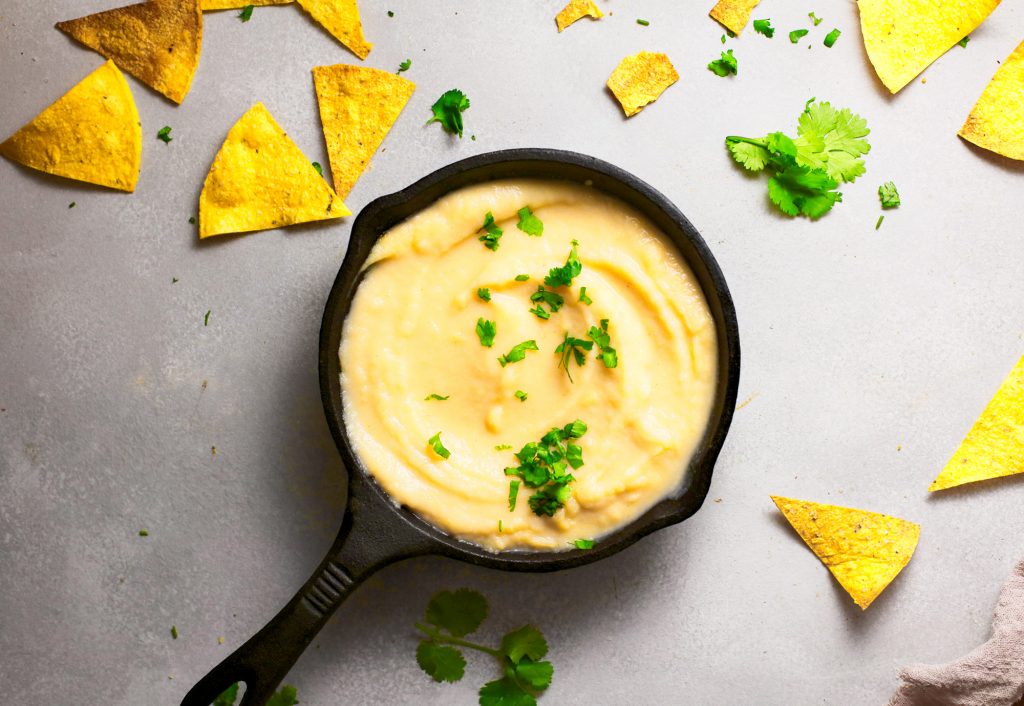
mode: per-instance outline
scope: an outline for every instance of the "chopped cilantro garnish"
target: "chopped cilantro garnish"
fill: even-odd
[[[255,7],[251,4],[244,6],[240,12],[239,17],[242,22],[248,22],[251,18]]]
[[[518,282],[524,282],[529,280],[530,278],[531,277],[527,274],[519,274],[514,277],[514,280]]]
[[[482,346],[487,347],[492,347],[496,333],[496,322],[480,317],[476,324],[475,330]]]
[[[297,697],[297,690],[294,686],[288,685],[283,685],[279,691],[271,695],[267,702],[267,706],[295,706],[299,703]],[[238,683],[235,683],[217,697],[211,706],[234,706],[238,695]]]
[[[841,31],[837,28],[835,28],[829,32],[824,39],[824,45],[829,48],[833,46],[841,34]]]
[[[410,69],[412,63],[411,59],[407,59],[401,62],[400,62],[398,70],[395,74],[399,74],[406,71]]]
[[[736,75],[738,72],[738,64],[736,59],[733,55],[733,50],[730,49],[726,52],[721,52],[721,58],[714,60],[707,65],[707,68],[720,77],[724,77],[730,74]]]
[[[721,43],[724,44],[726,43],[726,36],[727,35],[723,34],[721,36]]]
[[[792,44],[798,44],[799,39],[808,34],[808,29],[797,29],[789,32],[789,38]]]
[[[476,291],[478,298],[486,302],[491,302],[491,297],[490,288],[480,287]]]
[[[578,243],[574,239],[571,249],[564,266],[551,268],[548,274],[544,279],[544,284],[550,287],[571,286],[573,279],[581,273],[582,269],[582,264],[578,255]]]
[[[593,539],[576,539],[573,543],[576,549],[584,550],[588,550],[593,548],[595,543]]]
[[[588,331],[588,336],[598,347],[600,351],[600,357],[606,368],[617,368],[617,353],[615,349],[610,346],[610,336],[608,332],[609,319],[602,319],[600,322],[600,328],[596,326],[591,326]]]
[[[510,513],[514,511],[517,503],[518,492],[521,484],[521,480],[512,480],[510,483],[508,497],[508,505]]]
[[[194,225],[196,222],[196,220],[194,216],[190,216],[188,220],[189,223]]]
[[[76,204],[74,201],[70,203],[68,207],[70,209],[75,208]]]
[[[395,13],[393,11],[389,10],[387,11],[387,15],[389,18],[393,18]]]
[[[180,279],[176,277],[172,277],[172,284],[177,283],[179,280]]]
[[[636,21],[637,24],[643,26],[649,26],[650,22],[649,21],[645,19],[637,18]]]
[[[966,48],[968,43],[970,39],[970,35],[963,37],[958,43],[962,48]]]
[[[432,393],[423,399],[426,401],[443,401],[448,400],[451,396],[443,396],[436,393]]]
[[[517,228],[527,234],[533,236],[542,236],[544,227],[542,221],[533,213],[529,206],[525,206],[518,211],[519,220],[517,224]]]
[[[322,167],[320,163],[314,161],[312,164],[313,167],[317,172],[320,176],[323,176],[323,171]]]
[[[516,345],[506,354],[499,357],[498,359],[501,366],[504,367],[509,364],[521,361],[525,359],[527,351],[538,351],[539,349],[535,340],[527,340]]]
[[[481,228],[484,232],[478,238],[487,248],[493,251],[497,250],[499,246],[499,241],[503,234],[503,230],[496,225],[492,212],[488,211],[485,216],[484,222]]]
[[[157,139],[161,140],[167,144],[173,139],[170,135],[172,128],[169,126],[165,126],[159,130],[157,134]]]
[[[546,289],[543,285],[539,285],[537,291],[531,294],[530,300],[535,303],[535,307],[529,310],[541,319],[546,320],[550,318],[550,313],[556,312],[560,309],[564,302],[564,297],[557,293]],[[550,311],[545,310],[542,306],[546,304],[549,307]]]
[[[552,428],[537,442],[527,443],[515,456],[520,465],[504,468],[504,474],[520,479],[528,487],[537,491],[529,499],[531,510],[538,515],[552,516],[571,498],[571,489],[568,485],[575,480],[567,468],[578,469],[583,465],[582,448],[569,440],[581,438],[587,431],[586,424],[579,419],[561,428]],[[517,493],[519,485],[519,480],[512,480]],[[510,498],[513,493],[510,486]]]
[[[499,451],[506,450],[510,450],[514,447],[510,446],[512,445],[506,444],[495,445],[495,450]]]
[[[438,432],[428,439],[428,443],[436,454],[444,459],[448,459],[451,455],[449,450],[445,448],[440,438],[441,432]]]
[[[587,286],[580,287],[579,297],[578,301],[586,305],[592,304],[592,300],[586,293]]]
[[[462,113],[470,108],[470,100],[459,89],[451,89],[443,94],[432,106],[433,117],[425,123],[428,125],[434,122],[440,122],[444,130],[450,134],[457,134],[461,139],[464,129]]]
[[[529,394],[521,390],[516,390],[515,395],[521,402],[525,402]]]
[[[879,216],[877,221],[876,222],[875,230],[878,231],[883,222],[885,217],[884,214]]]
[[[555,354],[560,354],[559,359],[558,366],[564,368],[570,382],[574,382],[571,374],[570,363],[573,359],[578,366],[583,366],[586,361],[586,355],[593,347],[593,342],[582,339],[572,337],[567,332],[563,340],[555,350]]]
[[[150,535],[149,534],[148,530],[144,529],[140,529],[138,533],[139,537],[147,537]]]
[[[890,181],[881,185],[878,189],[878,194],[880,199],[881,205],[883,209],[889,209],[899,207],[901,204],[900,198],[894,182]]]
[[[817,17],[814,12],[811,12],[807,14],[809,18],[813,20],[814,26],[818,26],[823,20],[822,19]]]
[[[501,533],[503,532],[503,525],[502,520],[499,519],[498,522],[498,532]]]
[[[763,35],[768,38],[772,38],[774,36],[775,28],[771,27],[771,19],[762,19],[760,20],[754,20],[753,27],[755,32]]]
[[[176,640],[179,636],[179,632],[175,625],[172,625],[170,631],[172,638]]]
[[[208,324],[209,318],[212,310],[208,310],[205,314],[203,319],[204,323],[204,327],[209,325]]]

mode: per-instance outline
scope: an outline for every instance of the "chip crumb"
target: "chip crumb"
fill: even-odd
[[[217,639],[218,644],[222,645],[225,643],[225,639],[223,636],[219,636]]]
[[[212,456],[216,456],[217,455],[217,451],[216,446],[211,446],[211,454]]]

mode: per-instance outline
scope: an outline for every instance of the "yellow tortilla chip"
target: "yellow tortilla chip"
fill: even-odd
[[[56,27],[81,43],[113,61],[123,70],[131,74],[175,102],[181,103],[188,92],[199,61],[202,36],[202,14],[198,0],[150,0],[144,2],[86,16],[78,19],[57,23]]]
[[[126,80],[114,63],[108,60],[0,145],[0,155],[37,170],[68,178],[130,192],[134,190],[139,175],[141,156],[141,131],[138,112]]]
[[[260,6],[290,4],[295,0],[201,0],[201,10],[208,11],[232,9],[241,9],[248,5]]]
[[[373,45],[365,40],[363,33],[359,12],[356,0],[297,0],[299,5],[346,47],[362,60],[370,53]]]
[[[1013,159],[1024,160],[1024,43],[1023,41],[1003,63],[981,95],[958,134],[965,139],[983,148]]]
[[[917,545],[921,526],[908,521],[878,513],[775,496],[771,496],[778,508],[807,545],[830,571],[859,607],[865,610],[895,578],[911,559]]]
[[[607,85],[621,105],[627,117],[633,116],[650,103],[656,100],[665,90],[679,79],[679,75],[665,53],[640,52],[624,58],[609,77]]]
[[[867,54],[883,84],[895,94],[955,44],[976,29],[998,5],[1001,0],[958,0],[954,2],[931,0],[858,0],[862,33]]]
[[[555,18],[559,33],[578,20],[585,16],[591,17],[595,19],[599,19],[603,17],[601,10],[596,6],[592,0],[570,0],[568,4],[561,10]]]
[[[200,237],[204,238],[225,233],[237,233],[281,227],[294,224],[335,218],[350,215],[349,211],[294,143],[278,125],[262,103],[257,103],[232,127],[214,160],[206,179],[200,197]]]
[[[739,35],[748,22],[753,9],[758,5],[760,0],[720,0],[709,13],[710,16],[735,35]]]
[[[414,83],[390,72],[372,68],[347,65],[315,66],[312,71],[322,124],[336,193],[341,198],[346,197],[404,108],[416,88]]]
[[[1024,473],[1024,357],[1022,357],[1001,385],[980,416],[973,425],[957,450],[939,475],[929,487],[929,491],[941,490],[973,482]]]

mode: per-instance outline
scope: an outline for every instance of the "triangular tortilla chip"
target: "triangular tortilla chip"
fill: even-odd
[[[229,233],[239,233],[281,227],[298,223],[330,219],[350,215],[349,211],[295,144],[279,126],[261,102],[257,103],[232,127],[214,160],[206,179],[200,197],[200,238]]]
[[[1024,357],[1022,357],[1001,385],[980,416],[973,425],[957,450],[939,475],[929,487],[929,491],[941,490],[973,482],[1024,473]]]
[[[299,5],[346,47],[362,60],[370,53],[373,45],[365,40],[363,33],[359,12],[356,0],[297,0]]]
[[[594,4],[593,0],[570,0],[568,4],[558,13],[555,19],[559,33],[586,15],[595,19],[599,19],[603,17],[601,10]]]
[[[641,52],[625,57],[619,64],[608,79],[606,84],[623,108],[626,117],[630,117],[641,111],[646,105],[658,99],[665,90],[679,79],[679,75],[665,53]]]
[[[202,36],[202,14],[198,0],[149,0],[144,2],[86,16],[78,19],[57,23],[56,27],[81,43],[115,62],[119,67],[177,103],[181,103],[189,90],[199,62]]]
[[[390,72],[372,68],[347,65],[315,66],[312,71],[322,124],[336,193],[341,198],[346,197],[404,108],[415,89],[415,84]]]
[[[983,148],[1013,159],[1024,160],[1024,43],[1023,41],[1003,63],[981,95],[958,134],[965,139]]]
[[[858,0],[862,33],[867,54],[882,82],[894,95],[944,53],[979,26],[998,5],[1001,0],[959,0],[955,2],[932,0]]]
[[[818,557],[859,606],[864,610],[890,584],[911,559],[920,536],[920,526],[908,521],[878,513],[775,496],[771,496],[778,508],[808,546]]]
[[[241,9],[248,5],[261,6],[287,4],[294,2],[294,0],[201,0],[201,9],[204,11],[210,11],[232,9]]]
[[[24,165],[47,173],[130,192],[134,190],[139,175],[141,156],[141,131],[138,112],[128,85],[123,75],[111,61],[107,61],[0,145],[0,154]]]
[[[760,0],[720,0],[709,13],[710,16],[735,35],[739,35],[748,22],[753,9],[758,5]]]

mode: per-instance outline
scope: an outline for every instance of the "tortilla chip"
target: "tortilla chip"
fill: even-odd
[[[957,450],[939,475],[929,487],[929,491],[941,490],[973,482],[1024,473],[1024,357],[1022,357],[1001,385],[980,416],[973,425]]]
[[[248,5],[261,6],[289,4],[295,0],[201,0],[201,10],[208,11],[232,9],[241,9]]]
[[[312,71],[322,124],[336,193],[341,198],[346,197],[395,122],[415,90],[415,83],[389,72],[372,68],[347,65],[315,66]]]
[[[299,223],[337,218],[351,214],[295,144],[279,126],[261,102],[257,103],[232,127],[214,160],[206,179],[200,197],[200,237],[276,228]]]
[[[150,0],[144,2],[86,16],[78,19],[57,23],[56,27],[81,43],[113,61],[122,69],[177,103],[181,103],[188,92],[199,61],[202,35],[202,14],[198,0]]]
[[[911,559],[920,536],[920,525],[879,513],[780,497],[771,496],[778,508],[808,546],[826,566],[859,607],[865,610],[895,578]]]
[[[709,13],[710,16],[735,35],[739,35],[748,22],[753,9],[758,5],[760,0],[720,0]]]
[[[320,24],[346,47],[361,59],[365,59],[372,49],[373,45],[365,40],[363,33],[359,12],[356,0],[297,0],[299,5],[305,10]]]
[[[609,77],[607,85],[621,105],[627,117],[633,116],[650,103],[656,100],[665,90],[679,79],[679,75],[666,55],[662,53],[640,52],[624,58]]]
[[[998,5],[1001,0],[960,0],[956,2],[939,2],[935,0],[858,0],[863,39],[868,56],[883,84],[895,94],[949,49],[974,30]]]
[[[1024,43],[1023,41],[1003,63],[981,95],[958,134],[965,139],[983,148],[1013,159],[1024,160]]]
[[[134,190],[139,175],[141,158],[141,130],[138,112],[127,82],[114,63],[108,60],[0,145],[0,154],[23,165],[55,175],[130,192]]]
[[[555,19],[559,33],[578,20],[585,16],[591,17],[595,19],[599,19],[603,17],[601,10],[596,6],[592,0],[570,0],[568,4],[559,12]]]

